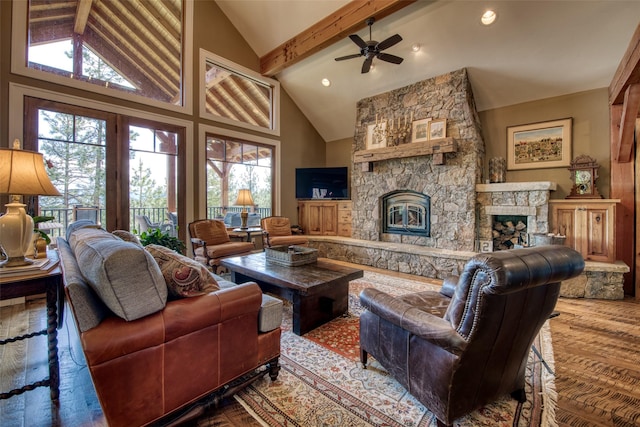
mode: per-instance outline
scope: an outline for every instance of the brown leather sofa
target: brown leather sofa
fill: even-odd
[[[524,391],[526,362],[534,339],[554,308],[559,294],[560,282],[580,274],[584,267],[584,260],[578,252],[563,246],[544,246],[476,255],[467,263],[461,276],[445,280],[441,292],[424,292],[395,297],[375,289],[366,289],[361,292],[360,299],[365,311],[360,318],[361,361],[365,367],[369,353],[415,397],[436,415],[439,426],[450,425],[458,418],[509,393],[521,402],[527,400]]]
[[[281,331],[279,322],[263,329],[260,317],[264,296],[256,283],[228,286],[199,296],[177,299],[167,298],[163,308],[151,307],[151,313],[126,311],[118,315],[106,304],[105,300],[88,277],[98,277],[78,243],[73,250],[74,239],[81,231],[77,231],[68,240],[59,237],[58,245],[67,302],[75,321],[88,368],[102,409],[109,426],[138,426],[158,423],[164,425],[183,421],[195,415],[203,404],[216,404],[222,398],[232,394],[249,382],[268,373],[273,381],[278,375]],[[104,263],[105,268],[118,269],[125,275],[124,298],[139,300],[135,309],[146,309],[143,304],[152,304],[164,283],[141,290],[128,291],[127,286],[138,286],[143,277],[150,277],[145,269],[156,273],[156,266],[146,250],[128,242],[113,240],[106,231],[86,232],[79,237],[92,251],[92,264]],[[161,281],[157,275],[148,281]],[[132,280],[126,284],[126,277]]]

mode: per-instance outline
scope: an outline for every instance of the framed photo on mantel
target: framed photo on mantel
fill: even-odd
[[[507,127],[507,170],[537,169],[544,168],[569,167],[571,161],[572,131],[572,118],[568,118],[551,121]]]

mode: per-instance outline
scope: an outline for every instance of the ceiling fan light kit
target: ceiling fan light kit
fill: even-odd
[[[348,37],[360,48],[360,53],[348,55],[341,57],[335,58],[336,61],[339,61],[356,58],[362,56],[366,57],[362,66],[361,73],[367,73],[371,68],[374,57],[386,62],[397,64],[402,63],[403,58],[383,52],[382,51],[389,48],[402,41],[402,37],[400,35],[396,34],[380,42],[372,40],[371,32],[371,28],[376,18],[371,17],[366,20],[366,23],[369,27],[369,32],[370,34],[369,41],[364,41],[361,37],[356,34],[353,34]]]

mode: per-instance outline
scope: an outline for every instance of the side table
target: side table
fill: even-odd
[[[47,334],[49,377],[7,392],[0,392],[0,399],[6,399],[11,397],[42,386],[49,387],[51,400],[57,400],[59,396],[59,370],[57,330],[63,324],[64,300],[64,292],[62,284],[62,273],[59,264],[48,271],[28,271],[18,275],[13,274],[5,276],[0,273],[0,300],[15,298],[46,293],[47,319],[47,329],[1,340],[0,345],[7,344],[41,335]],[[47,255],[49,259],[58,262],[57,252],[48,250]]]

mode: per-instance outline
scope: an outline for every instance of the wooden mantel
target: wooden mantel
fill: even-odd
[[[397,146],[388,147],[366,150],[362,150],[354,152],[354,163],[364,163],[363,170],[366,170],[370,163],[385,160],[429,155],[433,155],[433,163],[439,165],[444,164],[444,153],[457,152],[457,143],[455,139],[451,137],[437,139],[421,142],[410,143]]]

